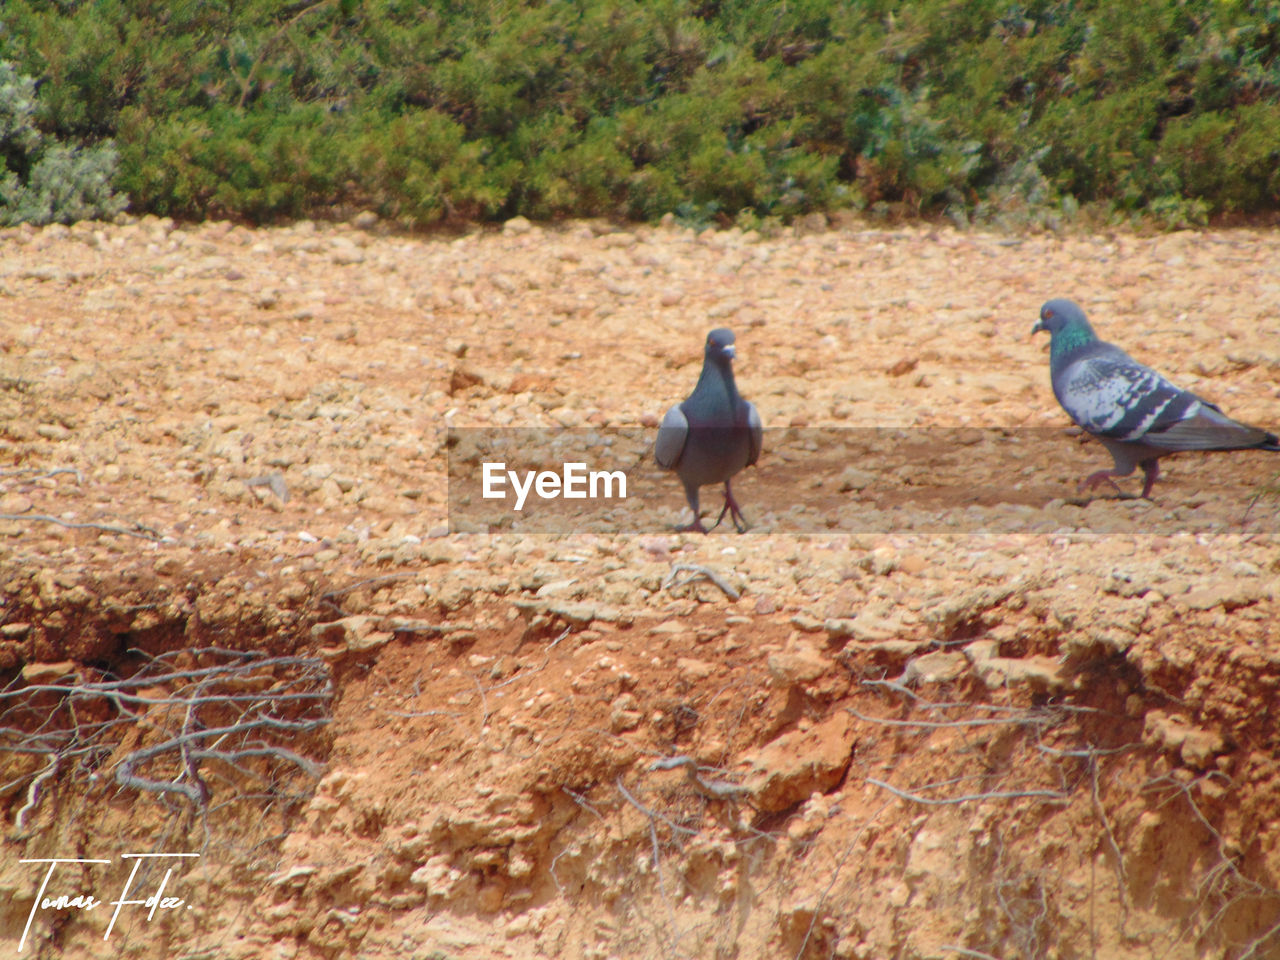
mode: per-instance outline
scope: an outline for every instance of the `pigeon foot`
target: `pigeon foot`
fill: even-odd
[[[713,530],[718,527],[727,512],[729,512],[733,523],[738,533],[743,533],[751,527],[736,504],[730,504],[727,500],[715,523],[708,529]]]
[[[732,493],[729,482],[725,483],[725,503],[715,525],[719,525],[727,510],[737,532],[742,534],[751,527]]]
[[[1093,489],[1104,482],[1109,482],[1119,497],[1123,498],[1124,494],[1114,478],[1117,474],[1107,470],[1100,470],[1083,479],[1078,485],[1077,492],[1084,493]]]

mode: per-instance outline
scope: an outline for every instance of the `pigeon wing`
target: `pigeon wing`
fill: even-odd
[[[1173,451],[1235,449],[1274,445],[1278,441],[1275,436],[1262,429],[1243,424],[1222,414],[1218,408],[1205,401],[1198,401],[1197,405],[1181,418],[1166,424],[1156,424],[1144,435],[1144,442],[1152,446]]]
[[[1054,379],[1055,393],[1063,407],[1076,423],[1091,433],[1109,439],[1127,442],[1142,442],[1151,430],[1169,426],[1192,414],[1202,403],[1196,396],[1175,386],[1154,370],[1134,360],[1122,351],[1110,344],[1098,343],[1067,366]]]
[[[1171,452],[1186,450],[1217,450],[1256,447],[1275,442],[1267,431],[1240,423],[1224,415],[1217,406],[1184,389],[1177,387],[1156,371],[1136,361],[1111,344],[1101,343],[1063,371],[1060,400],[1064,408],[1080,426],[1100,437],[1127,442],[1138,442]]]
[[[674,469],[683,453],[689,430],[688,421],[679,404],[668,410],[659,427],[654,452],[656,462],[665,469]]]
[[[757,461],[762,450],[763,432],[762,421],[754,404],[744,401],[747,425],[749,430],[750,444],[750,449],[747,466],[754,465]]]

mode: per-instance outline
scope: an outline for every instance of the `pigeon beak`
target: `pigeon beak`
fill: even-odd
[[[734,345],[730,344],[723,348],[723,353],[731,360],[735,358],[736,354],[736,350]]]
[[[1034,325],[1031,332],[1033,335],[1044,330],[1045,330],[1042,319],[1038,319]]]

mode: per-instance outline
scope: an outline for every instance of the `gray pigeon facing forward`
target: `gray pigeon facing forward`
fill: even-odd
[[[725,505],[712,529],[719,525],[727,510],[737,530],[742,533],[748,525],[731,491],[730,480],[744,468],[757,462],[762,446],[762,423],[754,405],[742,399],[737,391],[732,370],[735,337],[730,329],[718,328],[708,334],[700,378],[688,398],[668,411],[659,426],[654,458],[661,467],[676,471],[684,487],[694,518],[693,523],[676,529],[707,532],[701,522],[699,506],[699,487],[723,482],[725,489]]]
[[[1106,481],[1120,491],[1113,478],[1129,476],[1139,466],[1145,475],[1142,497],[1148,498],[1159,473],[1158,458],[1180,451],[1256,449],[1280,452],[1280,438],[1264,430],[1230,419],[1215,405],[1177,387],[1154,370],[1138,362],[1116,346],[1098,339],[1080,306],[1067,299],[1053,299],[1043,305],[1032,333],[1045,330],[1051,334],[1050,363],[1052,390],[1063,408],[1079,426],[1100,439],[1114,459],[1114,469],[1096,471],[1080,483],[1081,492]]]

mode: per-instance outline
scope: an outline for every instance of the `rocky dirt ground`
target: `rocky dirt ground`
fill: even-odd
[[[40,956],[479,958],[1263,958],[1280,956],[1278,457],[1249,452],[1169,460],[1154,501],[1078,498],[1074,484],[1107,457],[1070,430],[1048,387],[1047,340],[1028,336],[1042,300],[1064,295],[1082,302],[1101,332],[1245,421],[1280,424],[1280,234],[1245,230],[1157,235],[984,235],[925,225],[811,224],[778,236],[575,222],[427,238],[393,235],[365,216],[350,224],[262,229],[154,220],[0,232],[0,748],[0,798],[7,826],[0,866],[0,940],[17,951],[41,874],[22,858],[101,858],[58,875],[48,892],[115,898],[127,852],[200,852],[168,882],[187,908],[124,917],[105,942],[111,907],[38,911],[23,953]],[[708,328],[736,329],[739,385],[771,428],[763,461],[739,486],[751,533],[673,534],[684,504],[673,478],[647,475],[637,504],[551,534],[486,520],[448,501],[450,426],[604,433],[648,429],[693,386]],[[286,691],[306,691],[329,724],[293,736]],[[236,732],[245,753],[197,736],[253,709],[275,718]],[[278,659],[219,674],[235,649]],[[225,696],[208,716],[191,707],[192,692]]]

